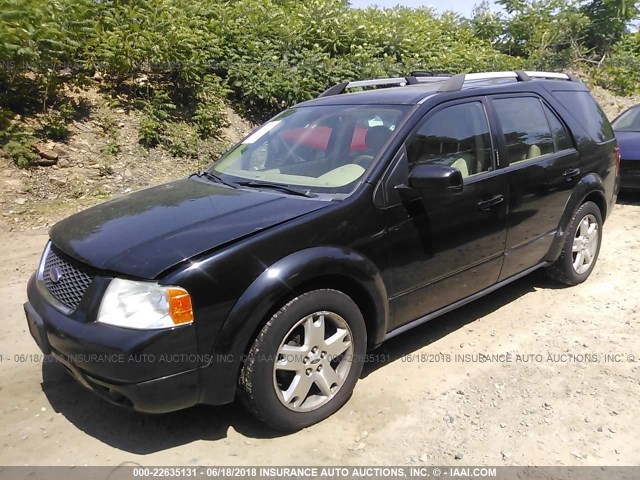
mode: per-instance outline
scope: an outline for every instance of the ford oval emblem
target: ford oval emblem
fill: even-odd
[[[49,277],[52,282],[57,283],[60,281],[63,275],[62,271],[57,267],[53,267],[49,269],[48,274]]]

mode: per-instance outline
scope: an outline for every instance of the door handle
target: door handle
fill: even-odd
[[[491,209],[493,207],[503,202],[505,197],[501,194],[497,194],[499,195],[495,195],[490,198],[486,200],[484,200],[478,203],[478,207],[480,210],[487,211]]]
[[[566,170],[565,170],[563,174],[564,177],[567,182],[572,180],[576,177],[581,173],[579,168],[571,168]]]

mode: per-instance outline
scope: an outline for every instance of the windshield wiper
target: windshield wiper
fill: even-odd
[[[223,184],[232,188],[238,188],[237,184],[226,181],[219,176],[210,172],[205,170],[192,174],[200,178],[204,177],[217,183]]]
[[[238,182],[238,185],[254,188],[268,188],[283,191],[283,192],[295,195],[302,196],[309,198],[314,198],[318,197],[309,190],[305,190],[292,187],[287,185],[264,182],[253,180],[252,181]]]

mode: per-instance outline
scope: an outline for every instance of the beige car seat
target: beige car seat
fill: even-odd
[[[470,154],[463,154],[451,164],[451,167],[457,169],[461,172],[463,178],[466,178],[476,173],[475,164],[476,164],[474,156]]]
[[[541,156],[542,154],[541,148],[537,145],[534,144],[529,147],[526,158],[529,159],[535,158]]]

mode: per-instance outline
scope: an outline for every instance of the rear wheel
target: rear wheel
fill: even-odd
[[[362,370],[366,344],[366,331],[363,317],[356,304],[344,293],[333,290],[317,290],[298,296],[283,307],[265,324],[252,346],[242,369],[239,381],[241,400],[255,416],[272,427],[284,431],[294,431],[322,420],[335,412],[348,400]]]
[[[566,236],[561,254],[557,261],[547,269],[549,276],[558,281],[570,285],[576,285],[585,281],[593,271],[599,254],[602,238],[602,215],[597,205],[592,202],[585,202],[576,212],[572,218],[567,229]]]

